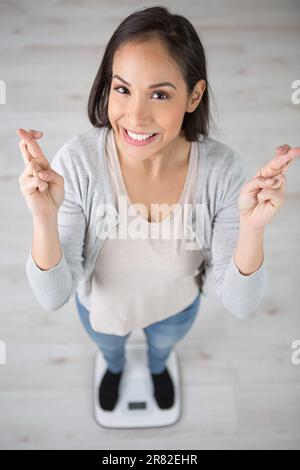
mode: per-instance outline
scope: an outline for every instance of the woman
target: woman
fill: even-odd
[[[99,388],[99,405],[106,410],[114,410],[118,397],[118,388],[125,362],[124,347],[130,332],[137,328],[143,328],[148,341],[148,356],[155,397],[161,409],[170,408],[174,402],[174,386],[165,364],[172,348],[190,329],[197,314],[206,270],[211,265],[219,298],[230,312],[241,318],[251,314],[258,306],[264,293],[266,277],[263,249],[265,227],[271,222],[284,201],[286,168],[300,152],[300,148],[291,149],[288,145],[276,149],[277,155],[250,180],[246,183],[242,161],[229,147],[209,137],[209,100],[205,53],[196,31],[186,18],[171,14],[163,7],[152,7],[133,13],[121,23],[109,41],[90,93],[88,113],[92,128],[89,132],[72,137],[60,148],[50,165],[36,141],[43,135],[39,131],[18,129],[25,169],[19,179],[22,192],[33,218],[33,240],[27,263],[28,279],[39,302],[48,310],[58,310],[76,292],[76,303],[83,326],[102,351],[108,366]],[[180,212],[182,207],[189,207],[187,219],[193,243],[189,243],[187,233],[180,232]],[[161,228],[166,232],[171,227],[174,235],[162,239],[158,236]],[[131,210],[123,211],[123,196],[129,204]]]

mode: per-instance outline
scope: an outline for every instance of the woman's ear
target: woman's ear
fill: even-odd
[[[201,100],[206,88],[206,84],[205,80],[199,80],[195,85],[194,89],[188,100],[187,109],[186,107],[186,112],[193,112],[198,106]]]

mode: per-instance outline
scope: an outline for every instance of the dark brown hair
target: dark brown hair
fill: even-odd
[[[198,141],[198,134],[209,135],[209,124],[211,119],[209,105],[209,85],[207,79],[206,61],[204,49],[197,33],[192,24],[185,17],[175,14],[171,14],[165,7],[155,6],[136,11],[123,20],[114,32],[107,45],[105,51],[90,92],[87,109],[90,122],[95,127],[112,127],[108,117],[108,101],[111,85],[113,60],[116,50],[127,42],[139,42],[149,40],[153,38],[159,38],[165,45],[169,54],[176,62],[180,68],[187,87],[188,95],[192,93],[196,82],[202,79],[206,81],[206,88],[201,99],[200,103],[192,113],[185,113],[181,130],[187,141]]]

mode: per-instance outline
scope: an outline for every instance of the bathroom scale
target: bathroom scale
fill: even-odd
[[[98,398],[98,390],[104,374],[107,368],[107,363],[101,351],[97,350],[94,361],[94,373],[93,396],[94,415],[97,423],[104,427],[111,428],[145,428],[169,426],[175,423],[179,420],[181,409],[180,375],[177,356],[174,347],[166,362],[166,366],[173,382],[175,395],[173,407],[166,409],[161,409],[157,404],[154,395],[154,388],[150,371],[148,365],[147,352],[145,344],[127,341],[125,346],[126,358],[123,373],[120,380],[119,389],[119,397],[117,403],[112,411],[103,410],[100,406]]]

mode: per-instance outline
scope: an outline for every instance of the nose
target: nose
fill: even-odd
[[[137,129],[142,130],[143,128],[147,128],[151,119],[149,115],[149,108],[142,99],[136,98],[132,100],[129,106],[128,115],[128,120],[132,129]]]

